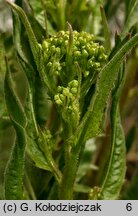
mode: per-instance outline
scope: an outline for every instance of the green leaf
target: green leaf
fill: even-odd
[[[138,17],[137,13],[138,9],[138,0],[131,0],[129,4],[129,6],[126,20],[124,29],[122,33],[122,37],[124,37],[130,30],[138,21]]]
[[[21,28],[20,21],[17,14],[13,10],[13,22],[14,36],[14,40],[16,48],[18,54],[19,62],[28,79],[28,92],[26,100],[25,110],[28,122],[26,129],[27,137],[27,144],[26,148],[27,152],[31,159],[35,164],[35,166],[45,170],[49,170],[50,172],[50,169],[45,158],[43,153],[40,149],[36,141],[35,140],[37,136],[38,138],[38,132],[37,125],[35,117],[33,100],[34,88],[35,80],[33,79],[34,73],[34,71],[32,67],[29,63],[24,54],[22,50],[21,43]],[[39,93],[41,96],[40,92]]]
[[[126,159],[125,138],[121,123],[119,111],[119,101],[122,90],[122,88],[124,84],[124,70],[123,65],[120,70],[119,83],[117,86],[113,96],[113,100],[111,110],[111,125],[112,131],[111,146],[109,159],[107,160],[107,164],[105,170],[105,175],[101,184],[101,189],[100,191],[102,199],[106,200],[117,199],[119,196],[120,191],[124,182],[125,175],[126,169]]]
[[[41,169],[51,171],[51,169],[48,164],[45,158],[44,154],[41,150],[36,142],[37,141],[35,141],[32,139],[28,137],[27,140],[27,145],[26,147],[27,153],[33,162],[34,162],[35,166]]]
[[[30,75],[31,70],[30,65],[23,61],[24,60],[20,58],[19,60],[22,67],[24,71],[28,77],[29,82],[28,85],[28,94],[26,100],[25,110],[28,122],[26,129],[27,138],[27,142],[26,149],[27,153],[31,159],[35,164],[35,166],[45,170],[51,170],[49,167],[43,152],[41,150],[37,142],[37,138],[39,137],[39,134],[36,119],[34,109],[33,99],[34,101],[33,94],[33,82]],[[41,102],[42,104],[42,101]]]
[[[91,139],[89,140],[85,143],[85,145],[83,149],[82,148],[81,154],[79,168],[77,172],[76,181],[76,183],[80,182],[86,175],[88,171],[92,170],[96,170],[98,168],[92,163],[92,159],[94,154],[96,150],[95,139]]]
[[[27,60],[22,50],[21,34],[21,25],[20,20],[17,13],[13,11],[12,14],[13,14],[12,18],[13,16],[13,34],[14,44],[17,51],[21,58],[26,62],[27,62]]]
[[[109,60],[112,59],[115,54],[124,46],[131,37],[131,34],[129,33],[125,36],[123,40],[121,40],[121,36],[116,32],[115,39],[115,45],[111,52],[109,56]]]
[[[25,113],[23,108],[15,92],[13,83],[10,71],[7,64],[7,71],[6,73],[4,86],[5,88],[5,98],[7,107],[11,120],[16,131],[16,139],[15,144],[12,151],[11,156],[7,165],[5,176],[5,198],[8,199],[22,199],[22,186],[24,163],[24,157],[26,140],[25,133],[25,129],[27,122]]]
[[[92,98],[89,108],[76,132],[75,137],[75,143],[77,143],[76,149],[78,147],[85,141],[91,138],[96,136],[102,132],[102,121],[105,113],[105,109],[107,105],[109,98],[111,92],[117,79],[119,71],[118,69],[126,53],[133,47],[138,43],[138,34],[134,36],[122,46],[122,47],[113,57],[103,68],[100,73],[97,81],[95,93],[93,97]]]
[[[105,48],[108,54],[109,52],[110,54],[111,48],[110,33],[107,21],[104,9],[103,7],[100,7],[101,11],[102,20],[104,31],[105,38],[106,44]]]
[[[23,190],[22,192],[23,186],[23,179],[24,161],[25,143],[26,143],[25,132],[24,128],[23,128],[19,125],[15,123],[14,122],[14,126],[16,131],[16,141],[14,146],[12,152],[11,156],[8,162],[5,174],[5,199],[12,200],[23,199]]]
[[[12,119],[12,121],[17,123],[24,128],[26,127],[27,122],[24,110],[22,105],[21,104],[21,103],[15,91],[13,82],[10,71],[8,67],[8,64],[7,66],[7,70],[5,78],[5,96],[7,108],[11,119]]]
[[[39,45],[37,41],[33,31],[26,15],[22,9],[23,8],[21,8],[15,4],[10,2],[11,1],[7,0],[6,1],[12,8],[12,9],[16,11],[20,17],[26,29],[28,36],[28,37],[30,44],[31,48],[34,58],[35,61],[38,68],[40,68],[40,63],[39,59],[41,50]]]
[[[48,20],[47,16],[47,12],[50,13],[51,9],[51,7],[55,9],[55,3],[54,5],[53,1],[46,1],[40,0],[42,1],[33,0],[29,0],[29,3],[33,11],[32,13],[33,17],[33,20],[35,20],[35,24],[36,22],[38,26],[39,24],[44,31],[45,31],[45,35],[43,35],[44,36],[49,37],[47,36],[52,35],[56,32],[55,31],[51,24],[52,22],[52,20],[50,19]],[[56,15],[55,12],[54,15]],[[48,4],[50,3],[51,5]],[[34,24],[33,26],[35,27]],[[31,15],[30,13],[29,15]],[[41,34],[41,38],[42,36]],[[35,33],[35,30],[34,31]],[[42,33],[42,30],[41,31]]]
[[[29,83],[31,90],[32,92],[33,90],[34,80],[35,72],[32,66],[28,61],[23,51],[22,44],[21,33],[22,35],[21,30],[21,23],[19,17],[17,13],[13,11],[13,34],[14,44],[16,49],[19,62],[22,68],[25,73]]]
[[[126,170],[126,166],[125,147],[125,139],[123,131],[120,120],[120,117],[118,111],[114,117],[113,128],[114,126],[112,133],[113,133],[112,138],[111,150],[110,159],[109,159],[105,177],[103,182],[101,188],[102,199],[109,200],[113,199],[117,199],[119,196],[120,191],[124,182],[125,174]]]
[[[38,43],[35,36],[30,24],[26,15],[24,11],[20,7],[13,3],[9,2],[9,0],[6,0],[8,4],[12,7],[12,9],[16,11],[21,19],[24,25],[28,35],[28,37],[35,62],[36,63],[39,74],[41,77],[41,78],[46,84],[52,93],[55,90],[51,89],[53,88],[53,82],[49,83],[50,81],[48,80],[45,72],[44,61],[42,53],[42,48],[40,44],[38,44]],[[19,32],[19,27],[18,29],[19,24],[17,22],[18,25],[17,28]]]

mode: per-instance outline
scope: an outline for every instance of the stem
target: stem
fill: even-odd
[[[59,199],[64,200],[72,200],[73,198],[73,192],[75,180],[78,167],[78,164],[79,152],[73,151],[72,153],[71,151],[69,158],[66,163],[65,166],[64,170],[63,177],[60,188],[59,195]]]

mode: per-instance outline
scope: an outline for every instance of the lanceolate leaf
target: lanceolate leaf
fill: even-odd
[[[40,43],[39,45],[38,43],[31,26],[25,13],[20,7],[13,3],[12,3],[8,0],[6,0],[8,4],[12,7],[13,10],[15,10],[21,19],[26,29],[26,33],[27,31],[29,41],[34,58],[35,62],[36,63],[39,74],[44,82],[46,82],[46,84],[50,90],[52,93],[53,91],[53,90],[51,86],[53,86],[53,82],[49,83],[50,82],[47,78],[45,71],[43,59],[42,50]],[[22,50],[18,49],[19,53],[19,54],[22,58],[22,55],[20,55],[20,51]],[[19,30],[18,26],[17,28],[14,28],[18,30]],[[18,34],[19,34],[18,32],[17,37],[19,38]],[[19,27],[19,23],[16,24],[18,24]],[[17,20],[15,21],[17,22]],[[18,47],[19,49],[19,46]]]
[[[124,181],[126,169],[125,147],[125,139],[123,131],[120,120],[119,112],[117,108],[116,113],[117,114],[113,117],[114,119],[112,123],[113,129],[112,133],[112,138],[111,151],[110,158],[108,162],[107,168],[104,181],[103,182],[101,190],[102,198],[103,199],[117,199],[119,196],[120,191],[123,183]]]
[[[38,131],[37,124],[35,116],[33,100],[33,80],[31,80],[31,76],[30,76],[32,71],[31,70],[30,65],[23,61],[23,59],[19,58],[20,63],[23,69],[27,76],[29,81],[28,86],[28,95],[26,101],[25,110],[28,122],[26,129],[27,138],[26,149],[27,153],[33,162],[34,162],[35,166],[45,170],[49,170],[50,172],[50,169],[48,165],[45,157],[44,154],[39,147],[37,141],[38,135],[39,137]]]
[[[122,46],[122,47],[114,56],[109,62],[101,71],[99,77],[97,81],[96,90],[91,102],[90,106],[88,111],[84,117],[81,124],[76,133],[76,138],[77,146],[80,146],[80,143],[82,143],[90,138],[94,137],[101,133],[102,129],[101,126],[104,114],[104,111],[108,102],[109,97],[114,85],[116,80],[118,76],[119,71],[118,69],[123,59],[123,58],[128,51],[138,43],[138,34],[134,35],[129,41]]]
[[[5,79],[5,97],[8,110],[10,116],[14,127],[16,131],[16,139],[9,162],[8,163],[5,175],[5,198],[8,199],[22,199],[22,180],[23,176],[24,160],[24,156],[26,140],[25,136],[26,118],[23,108],[14,90],[14,88],[11,76],[10,71],[7,66],[7,71]]]
[[[19,62],[28,79],[28,97],[27,95],[25,110],[28,122],[26,129],[27,137],[27,144],[26,149],[28,154],[35,165],[36,166],[42,169],[46,170],[50,170],[49,166],[48,166],[47,162],[43,153],[39,147],[36,141],[36,137],[38,137],[38,132],[37,125],[35,117],[33,100],[35,79],[34,76],[35,75],[34,71],[32,67],[29,63],[24,54],[22,50],[21,35],[21,26],[19,18],[17,13],[13,11],[13,27],[14,37],[14,41],[18,56],[19,60]]]
[[[23,177],[24,163],[24,159],[25,145],[26,141],[24,128],[23,128],[19,125],[15,123],[14,122],[14,126],[16,131],[16,139],[15,144],[13,147],[11,156],[8,162],[5,174],[5,199],[12,200],[23,199],[23,191],[22,193],[23,187]]]
[[[106,165],[104,169],[103,176],[101,180],[101,185],[97,191],[96,192],[95,188],[92,189],[92,193],[90,195],[90,199],[94,199],[94,195],[95,193],[97,199],[99,199],[110,200],[119,198],[119,194],[123,183],[124,181],[126,169],[126,160],[125,156],[126,154],[125,143],[125,139],[120,119],[119,108],[118,104],[120,96],[124,82],[124,72],[123,65],[120,71],[120,75],[118,79],[118,83],[115,90],[113,94],[113,100],[111,110],[111,124],[112,134],[111,141],[110,154],[108,159],[107,160]]]
[[[106,48],[105,46],[107,52],[109,53],[111,49],[111,48],[110,33],[107,21],[104,9],[103,7],[100,8],[101,10],[102,21],[103,25],[105,38],[106,42],[105,40],[106,44]]]
[[[28,36],[31,48],[36,64],[39,69],[40,65],[39,58],[40,56],[40,48],[35,36],[30,24],[27,18],[27,17],[22,9],[23,8],[21,8],[15,4],[10,2],[11,1],[7,0],[6,1],[12,8],[13,9],[17,12],[21,19],[26,29]]]
[[[119,102],[120,97],[125,78],[124,73],[125,68],[124,70],[123,64],[121,68],[120,66],[120,72],[118,80],[119,80],[115,91],[113,95],[113,100],[111,110],[111,126],[112,130],[111,149],[109,159],[108,161],[107,159],[107,164],[104,178],[102,183],[101,190],[102,199],[116,199],[120,196],[119,195],[122,185],[124,181],[126,169],[126,159],[125,155],[126,155],[125,143],[125,139],[121,123],[118,104]]]
[[[121,93],[125,80],[125,62],[123,66],[123,63],[120,67],[118,81],[116,88],[113,93],[113,99],[111,110],[111,122],[112,134],[110,152],[109,158],[106,162],[106,166],[103,175],[104,176],[102,180],[100,192],[100,198],[105,199],[116,199],[120,196],[119,195],[122,185],[124,181],[126,169],[126,161],[125,157],[126,153],[125,144],[125,139],[120,119],[120,115],[118,106],[119,100]],[[121,37],[118,35],[116,35],[116,45],[111,55],[114,55],[114,51],[115,53],[119,50],[119,46],[123,46],[127,41],[125,37],[123,41],[121,41]]]
[[[30,85],[31,91],[33,91],[33,87],[34,81],[35,72],[31,64],[32,63],[29,63],[23,51],[22,44],[21,36],[22,38],[21,31],[21,23],[18,15],[14,10],[13,13],[13,34],[14,44],[16,49],[19,62],[21,65],[21,66],[26,74],[26,76],[28,79],[28,81]],[[28,68],[28,70],[23,69],[25,68]]]
[[[18,53],[23,60],[27,62],[27,60],[22,50],[21,35],[21,25],[20,20],[17,13],[13,11],[13,34],[14,44]]]
[[[121,36],[116,32],[115,39],[115,44],[116,44],[114,48],[112,50],[109,56],[109,60],[112,59],[115,54],[124,46],[131,37],[131,34],[129,33],[125,36],[123,40],[121,40]]]
[[[122,33],[122,37],[124,37],[130,30],[138,21],[137,10],[138,12],[138,0],[131,0],[129,4],[128,12],[127,17],[125,24],[125,25],[124,29]]]
[[[6,103],[10,117],[11,117],[12,121],[18,123],[20,126],[25,127],[26,125],[26,118],[24,110],[18,97],[17,96],[17,95],[14,89],[14,86],[10,71],[9,70],[7,65],[7,71],[5,79],[5,93]]]
[[[36,167],[41,168],[39,169],[47,170],[51,171],[51,170],[47,162],[43,152],[41,150],[38,145],[36,141],[35,141],[31,138],[28,136],[27,141],[27,145],[26,147],[27,153],[31,159],[34,163]]]

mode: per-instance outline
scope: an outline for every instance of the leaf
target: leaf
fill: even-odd
[[[123,44],[124,46],[131,37],[131,34],[129,33],[125,36],[123,40],[121,40],[121,36],[116,32],[115,39],[115,45],[111,52],[109,56],[109,60],[113,58],[113,57],[123,46]]]
[[[108,52],[106,53],[110,53],[111,49],[111,48],[110,33],[107,21],[104,9],[103,7],[100,7],[101,11],[102,20],[104,31],[105,39],[106,43],[105,50]]]
[[[7,161],[9,158],[11,147],[11,145],[13,145],[15,141],[15,132],[12,126],[11,122],[9,118],[0,118],[0,185],[3,185],[4,181],[4,177],[5,169],[7,162]],[[1,195],[3,193],[1,192],[0,192]],[[4,186],[3,189],[4,191]]]
[[[118,76],[119,71],[118,69],[123,59],[123,58],[128,51],[138,43],[138,34],[135,35],[122,46],[122,47],[113,57],[103,68],[100,73],[97,81],[95,93],[93,97],[92,98],[89,108],[76,132],[75,137],[76,148],[80,149],[81,144],[90,138],[94,137],[101,133],[102,132],[102,128],[101,126],[105,111],[104,111],[107,105],[109,97]]]
[[[33,31],[26,15],[22,9],[23,8],[21,8],[15,4],[10,2],[11,1],[7,0],[6,1],[12,8],[12,9],[16,11],[20,17],[26,29],[28,36],[28,37],[30,44],[31,48],[34,58],[35,61],[38,68],[40,68],[40,63],[39,59],[40,53],[40,47],[37,41]]]
[[[102,184],[101,191],[102,197],[104,200],[113,199],[117,199],[119,196],[120,191],[124,182],[125,174],[126,170],[126,166],[125,147],[125,139],[122,127],[120,122],[120,118],[118,112],[114,118],[116,118],[112,124],[114,124],[113,136],[112,141],[112,147],[111,152],[110,159],[108,163],[108,167],[107,169],[105,178],[103,183]]]
[[[7,165],[5,176],[5,198],[8,199],[22,199],[22,186],[24,163],[24,157],[26,140],[25,133],[25,129],[27,121],[26,118],[23,107],[22,106],[15,92],[11,75],[10,71],[7,64],[7,71],[6,73],[4,86],[5,88],[5,98],[7,107],[11,120],[16,131],[16,139],[15,144],[12,151],[11,156]]]
[[[44,61],[42,53],[42,48],[40,44],[38,44],[38,43],[35,36],[30,24],[26,15],[24,11],[20,7],[13,3],[9,2],[9,0],[6,0],[6,1],[12,8],[12,9],[16,11],[21,19],[26,29],[32,52],[34,57],[35,63],[36,63],[39,74],[40,75],[42,80],[45,82],[49,89],[53,94],[53,92],[55,93],[53,88],[55,87],[52,81],[51,83],[47,76],[45,72]]]
[[[17,123],[24,128],[25,127],[26,127],[27,122],[24,110],[18,97],[17,96],[17,95],[14,89],[14,86],[10,71],[9,72],[8,64],[7,66],[7,70],[5,78],[5,96],[7,108],[11,119],[12,119],[12,121]]]
[[[22,59],[26,62],[27,62],[27,60],[22,50],[21,34],[21,25],[20,20],[16,12],[13,11],[12,13],[13,17],[12,15],[13,19],[13,34],[14,44],[18,53]]]
[[[28,93],[26,101],[25,110],[28,122],[26,129],[27,137],[27,144],[26,148],[27,152],[31,159],[35,164],[38,167],[45,170],[50,170],[43,153],[38,146],[35,140],[38,136],[38,132],[37,125],[35,117],[33,99],[34,89],[35,80],[33,79],[34,73],[34,71],[32,67],[29,63],[24,54],[22,50],[21,43],[21,28],[20,21],[17,14],[14,11],[13,14],[14,40],[16,47],[20,64],[27,77],[29,82],[28,85]]]
[[[54,9],[55,11],[56,7],[55,9],[55,3],[54,5],[53,1],[48,2],[48,1],[43,2],[43,0],[39,1],[35,0],[29,0],[29,3],[33,11],[32,15],[34,15],[33,19],[34,19],[36,23],[38,23],[41,27],[45,31],[45,35],[44,36],[48,37],[48,35],[52,35],[56,32],[55,31],[51,24],[52,23],[52,19],[51,21],[50,17],[48,21],[47,14],[47,13],[51,13],[49,12]],[[56,15],[56,13],[52,14],[55,15]],[[41,31],[42,33],[42,30]],[[41,36],[42,38],[42,35]]]
[[[123,67],[120,71],[120,73],[122,76],[119,82],[119,84],[116,88],[115,92],[113,96],[113,100],[111,110],[111,124],[112,132],[111,147],[109,159],[107,160],[107,164],[106,168],[105,175],[101,184],[101,189],[100,191],[102,199],[106,200],[117,199],[118,197],[124,181],[126,169],[126,159],[125,138],[123,130],[121,124],[119,111],[118,104],[120,97],[123,85],[124,85],[124,74],[123,69],[124,71]],[[121,72],[122,69],[122,74]]]
[[[18,57],[19,62],[28,79],[28,92],[26,100],[25,109],[25,115],[26,113],[28,123],[26,128],[27,140],[27,144],[26,148],[27,152],[31,159],[35,164],[38,167],[45,170],[50,170],[50,169],[45,158],[43,153],[39,147],[36,141],[35,141],[38,136],[38,131],[36,119],[34,109],[34,94],[35,76],[34,78],[35,73],[34,70],[26,58],[23,52],[22,53],[21,40],[21,30],[20,21],[17,14],[14,12],[13,11],[14,40],[16,46]],[[41,107],[42,105],[42,90],[39,86],[39,96],[37,96],[36,100],[40,99],[41,96]],[[45,102],[46,103],[47,103],[46,99]],[[38,81],[37,84],[35,85],[38,85]],[[40,82],[39,85],[40,87]],[[43,100],[45,99],[44,97]]]
[[[27,140],[27,145],[26,147],[27,153],[31,159],[35,164],[35,166],[41,169],[51,171],[51,170],[45,158],[44,154],[40,149],[38,146],[38,144],[32,139],[28,137]]]
[[[122,37],[124,37],[130,30],[138,21],[138,13],[137,15],[138,7],[138,0],[131,0],[129,4],[128,12],[127,14],[127,18],[126,20],[124,29],[122,33]]]
[[[30,65],[25,62],[20,58],[19,60],[22,67],[24,71],[28,77],[29,82],[28,85],[28,93],[26,101],[25,110],[28,122],[26,129],[27,138],[27,142],[26,149],[27,153],[31,159],[35,164],[35,166],[45,170],[51,170],[49,167],[45,157],[44,154],[39,147],[38,142],[37,144],[37,139],[39,135],[36,119],[34,110],[33,97],[33,85],[30,74],[31,70]],[[40,95],[42,96],[41,93]],[[42,101],[41,102],[42,104]]]
[[[100,5],[103,5],[103,0],[99,0],[95,1],[90,1],[86,2],[89,13],[90,12],[86,22],[87,22],[86,24],[86,28],[85,28],[87,32],[91,33],[97,36],[98,35],[100,34],[101,28],[101,22]],[[84,18],[84,20],[86,16],[85,14]],[[76,13],[77,15],[77,10]]]
[[[26,143],[25,132],[24,128],[23,128],[19,125],[14,123],[14,126],[16,130],[16,141],[12,151],[12,153],[7,165],[5,173],[5,199],[11,200],[15,200],[22,199],[23,197],[23,191],[22,193],[23,185],[23,179],[24,161],[25,143]]]
[[[79,168],[77,172],[76,181],[76,183],[80,182],[86,175],[89,170],[95,170],[98,168],[92,163],[92,159],[94,154],[96,150],[95,139],[92,139],[88,140],[85,144],[84,148],[82,150],[80,160]]]

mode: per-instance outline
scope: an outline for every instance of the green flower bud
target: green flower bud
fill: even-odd
[[[78,89],[74,87],[75,88],[71,88],[70,90],[73,95],[76,95],[78,91]]]
[[[54,67],[57,68],[61,65],[60,64],[59,62],[54,62]]]
[[[56,57],[59,58],[61,53],[61,51],[59,47],[57,47],[55,51],[56,53]]]
[[[74,54],[75,60],[79,60],[81,57],[81,52],[79,51],[75,51]]]
[[[49,46],[49,44],[45,39],[42,44],[42,47],[43,51],[47,50]]]
[[[99,53],[104,53],[104,51],[105,51],[103,46],[99,46]]]
[[[99,62],[95,62],[93,66],[94,66],[95,70],[96,69],[100,67],[100,63]]]
[[[65,46],[68,46],[68,40],[65,40],[64,42]]]
[[[57,88],[57,92],[60,93],[64,92],[63,91],[63,87],[62,86],[58,86]]]
[[[61,83],[66,87],[68,82],[69,83],[67,88],[63,87],[62,91],[65,91],[61,93],[64,93],[68,98],[68,102],[70,97],[71,100],[71,96],[69,96],[69,93],[74,97],[78,90],[77,89],[77,85],[75,90],[75,86],[70,87],[70,79],[72,80],[76,79],[77,76],[78,78],[78,71],[75,66],[76,64],[79,65],[80,71],[80,77],[82,77],[82,82],[85,82],[85,78],[91,73],[99,72],[104,62],[105,60],[106,62],[107,57],[104,52],[105,52],[104,47],[94,42],[94,36],[86,32],[81,32],[73,31],[72,44],[69,56],[68,49],[69,44],[70,32],[68,31],[59,31],[53,36],[43,41],[42,46],[43,53],[44,63],[48,68],[49,69],[44,71],[47,73],[51,66],[53,70],[50,70],[51,76],[52,77],[53,76],[54,87],[55,86],[60,82]],[[49,87],[51,83],[51,79],[49,79]],[[56,90],[54,89],[53,93]]]
[[[60,95],[55,95],[54,98],[56,104],[58,105],[62,105],[63,103],[59,96]]]
[[[52,66],[52,62],[49,62],[47,65],[48,68],[51,68]]]
[[[96,48],[92,47],[94,48],[90,48],[89,51],[90,55],[95,55],[96,53]]]
[[[84,77],[87,77],[89,75],[89,71],[84,71]]]
[[[88,52],[85,50],[83,50],[82,53],[83,57],[86,58],[89,56]]]
[[[65,96],[62,94],[59,95],[59,96],[62,102],[63,101],[65,100]]]
[[[78,87],[78,81],[76,80],[72,80],[74,81],[69,82],[68,86],[71,88],[74,87]]]
[[[55,53],[56,52],[56,48],[53,44],[50,48],[51,53]]]
[[[63,94],[66,96],[69,96],[70,94],[69,89],[68,88],[64,88],[63,90]]]

